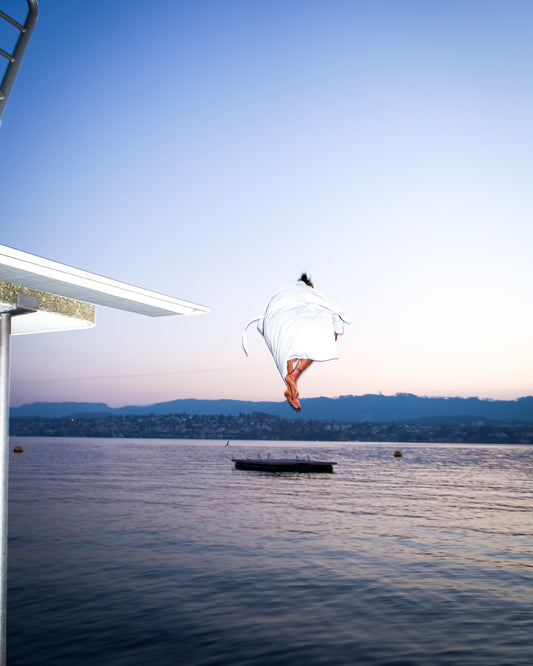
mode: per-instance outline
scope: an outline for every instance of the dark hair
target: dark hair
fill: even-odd
[[[299,279],[299,281],[301,281],[303,282],[310,287],[312,287],[314,286],[310,278],[309,279],[306,273],[303,273]]]

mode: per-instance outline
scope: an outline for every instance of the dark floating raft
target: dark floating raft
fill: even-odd
[[[238,459],[232,458],[236,469],[245,470],[271,472],[289,472],[312,473],[333,473],[333,465],[337,464],[336,462],[322,461],[317,461],[301,459]]]

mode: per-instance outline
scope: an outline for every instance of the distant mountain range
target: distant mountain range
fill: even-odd
[[[11,408],[10,417],[21,418],[38,416],[45,417],[67,417],[117,415],[164,415],[168,414],[221,415],[233,416],[241,414],[264,413],[287,419],[328,420],[351,422],[370,422],[383,423],[427,418],[444,420],[459,416],[469,416],[504,421],[533,421],[533,396],[522,397],[511,401],[453,397],[421,397],[411,394],[399,393],[392,396],[370,394],[359,396],[350,395],[333,398],[324,397],[301,399],[302,411],[296,412],[285,402],[259,402],[232,400],[212,400],[182,399],[143,406],[128,406],[113,408],[104,403],[93,403],[71,402],[51,403],[39,402]]]

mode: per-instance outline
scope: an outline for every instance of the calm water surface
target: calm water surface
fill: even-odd
[[[399,666],[530,666],[533,662],[533,446],[260,443],[168,440],[12,438],[12,444],[23,444],[24,454],[10,454],[8,613],[8,666],[61,665],[306,666],[324,665]],[[254,456],[258,453],[337,460],[334,475],[272,474],[234,470],[231,456]],[[393,458],[395,447],[402,449],[403,458]]]

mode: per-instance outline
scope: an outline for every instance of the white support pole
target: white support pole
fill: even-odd
[[[0,485],[0,618],[0,666],[6,666],[6,637],[7,615],[7,548],[8,526],[8,474],[9,452],[9,411],[10,375],[9,371],[10,351],[11,313],[0,313]]]

